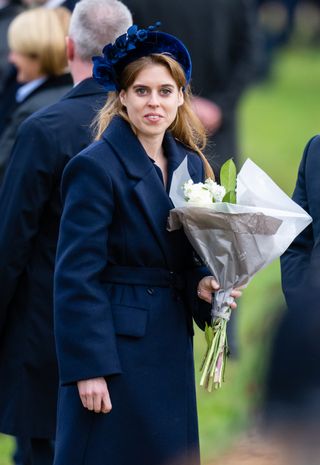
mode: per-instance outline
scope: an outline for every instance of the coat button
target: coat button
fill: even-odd
[[[154,289],[150,288],[149,289],[148,287],[147,292],[149,295],[153,295],[154,293]]]

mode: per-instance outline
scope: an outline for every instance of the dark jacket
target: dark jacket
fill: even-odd
[[[196,289],[199,280],[207,270],[193,267],[192,249],[182,230],[169,233],[166,228],[168,215],[173,205],[154,166],[128,124],[120,118],[115,118],[105,132],[102,140],[75,157],[67,166],[63,176],[62,189],[64,208],[61,223],[55,277],[55,326],[57,350],[62,386],[60,390],[55,465],[84,464],[106,465],[165,465],[176,459],[187,465],[194,453],[192,464],[199,464],[198,439],[191,329],[190,322],[192,312],[197,310],[203,322],[209,315],[210,306],[197,298]],[[100,376],[106,376],[113,406],[112,412],[107,415],[91,413],[82,406],[75,381]],[[164,141],[164,148],[168,161],[169,184],[174,171],[187,155],[190,175],[197,182],[203,179],[204,172],[201,158],[167,134]]]
[[[0,9],[0,96],[3,90],[3,88],[8,72],[9,72],[8,57],[9,50],[7,36],[9,26],[11,22],[15,17],[18,14],[23,10],[22,6],[17,3],[11,2],[6,6]]]
[[[291,292],[296,290],[302,283],[303,279],[310,275],[309,270],[312,260],[320,259],[320,254],[319,250],[320,246],[320,185],[319,181],[320,167],[320,136],[316,136],[308,142],[303,154],[298,173],[298,177],[292,199],[309,213],[313,220],[311,224],[298,235],[281,258],[282,285],[285,296],[290,299]],[[318,282],[320,286],[320,279]]]
[[[58,382],[53,333],[53,273],[61,209],[60,194],[60,179],[65,164],[78,152],[87,146],[92,138],[90,125],[96,111],[105,102],[105,91],[90,78],[75,86],[59,103],[37,113],[24,122],[20,129],[0,195],[0,385],[0,432],[31,437],[53,437],[55,432],[56,403]]]
[[[0,138],[0,183],[2,179],[17,135],[18,128],[23,121],[33,113],[56,102],[65,94],[69,91],[72,86],[72,78],[68,73],[60,76],[48,78],[45,82],[36,89],[21,103],[14,103],[4,122],[5,126]]]

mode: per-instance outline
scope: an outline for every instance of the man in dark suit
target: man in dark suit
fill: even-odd
[[[304,151],[298,173],[298,177],[292,199],[309,213],[313,221],[308,227],[301,232],[299,236],[295,239],[281,258],[282,284],[283,289],[286,299],[290,298],[291,293],[301,285],[309,270],[310,265],[320,258],[319,254],[320,242],[320,185],[319,181],[320,165],[320,136],[316,136],[309,141]],[[308,279],[312,279],[316,285],[320,284],[320,280],[316,274],[312,275],[308,272]]]
[[[177,36],[185,43],[190,52],[193,63],[193,72],[192,85],[194,93],[201,98],[195,100],[195,105],[199,115],[210,134],[209,143],[207,154],[215,172],[219,175],[219,168],[226,159],[237,156],[238,152],[236,138],[236,110],[239,99],[253,74],[255,31],[255,25],[254,8],[251,0],[165,0],[150,2],[150,0],[123,0],[133,13],[133,22],[145,27],[160,20],[164,30]]]
[[[316,425],[319,432],[320,383],[320,346],[319,342],[320,326],[320,308],[318,296],[320,288],[319,269],[320,257],[319,253],[320,239],[320,185],[319,181],[320,165],[320,136],[316,136],[309,141],[305,148],[298,172],[298,177],[293,195],[293,199],[312,216],[313,222],[298,235],[281,258],[282,286],[288,308],[283,316],[275,336],[272,350],[266,390],[266,415],[269,420],[277,422],[289,422],[286,427],[299,426],[304,434],[312,424]],[[318,432],[316,441],[318,445]]]
[[[65,165],[74,155],[88,145],[92,139],[91,124],[96,112],[106,100],[106,91],[91,78],[92,70],[91,56],[101,53],[103,46],[127,30],[131,23],[131,14],[125,5],[115,0],[82,0],[77,5],[72,16],[67,47],[68,60],[75,86],[60,102],[34,114],[23,123],[19,131],[2,188],[0,198],[1,221],[0,226],[0,432],[30,438],[33,452],[33,465],[48,465],[52,463],[52,442],[55,432],[57,391],[58,383],[53,332],[53,272],[61,209],[59,188],[61,175]]]

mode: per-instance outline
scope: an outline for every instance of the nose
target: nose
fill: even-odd
[[[148,105],[154,107],[158,107],[159,105],[159,97],[156,91],[152,91],[150,94],[150,99],[149,97]]]

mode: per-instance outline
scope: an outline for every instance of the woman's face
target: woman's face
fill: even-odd
[[[179,89],[167,68],[164,65],[150,64],[140,71],[132,85],[126,91],[121,89],[120,96],[121,103],[126,107],[129,119],[136,129],[138,138],[146,138],[162,136],[175,119],[177,112],[179,106],[183,104],[184,99],[182,89]]]
[[[26,83],[38,78],[41,77],[40,68],[40,64],[38,59],[29,56],[12,50],[9,54],[9,62],[15,65],[17,69],[17,81],[20,83]]]

